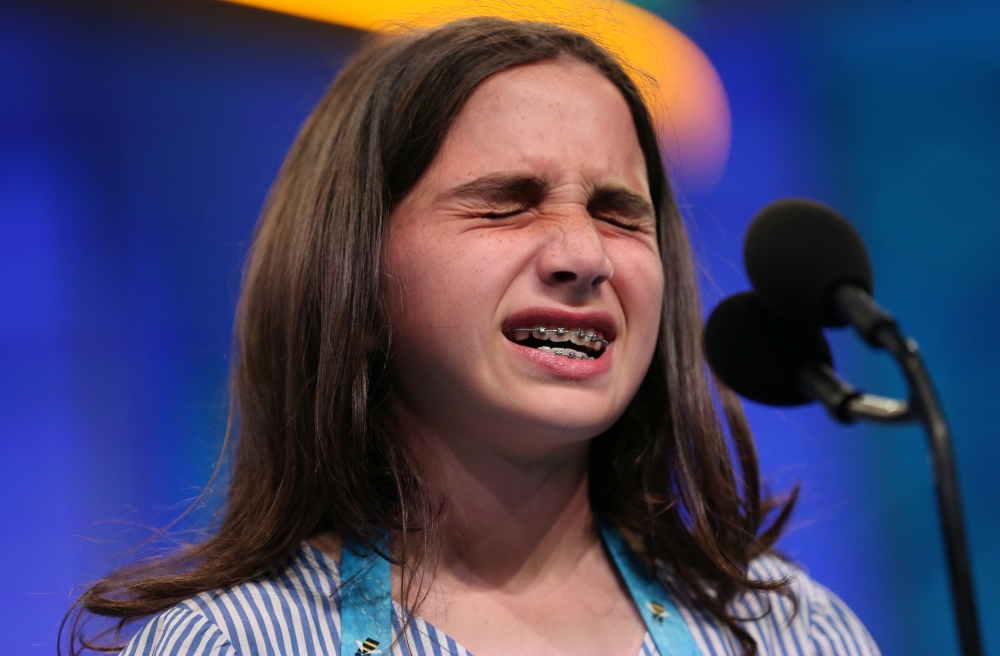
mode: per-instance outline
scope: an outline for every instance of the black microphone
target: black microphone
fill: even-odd
[[[790,320],[806,325],[834,327],[852,323],[865,340],[874,346],[892,348],[888,341],[898,345],[901,339],[895,331],[896,321],[872,300],[872,271],[867,251],[861,237],[850,223],[834,210],[816,201],[792,198],[775,202],[762,209],[752,222],[744,241],[744,261],[748,275],[755,289],[774,312]]]
[[[776,319],[747,318],[760,312],[741,299],[721,313],[711,338],[706,327],[706,354],[717,375],[738,393],[766,403],[793,399],[791,370],[802,395],[822,401],[833,416],[843,422],[858,418],[897,423],[919,420],[924,426],[929,441],[960,644],[964,656],[983,655],[950,432],[938,398],[915,341],[904,335],[891,315],[872,300],[872,270],[864,243],[849,222],[829,207],[806,199],[785,199],[766,206],[753,220],[744,243],[744,262],[759,302],[788,324],[775,323]],[[833,375],[830,361],[819,357],[819,351],[806,349],[823,326],[840,326],[850,323],[871,346],[887,349],[899,363],[911,391],[909,401],[859,395]],[[782,383],[757,381],[742,367],[750,367]],[[751,341],[739,345],[751,353],[740,355],[732,344],[742,339]],[[739,325],[749,326],[747,336],[734,335]],[[726,321],[728,333],[720,326]]]
[[[767,405],[789,407],[820,401],[835,420],[849,424],[860,418],[881,421],[898,421],[911,412],[907,402],[859,392],[836,375],[829,346],[821,330],[792,322],[775,314],[755,292],[743,292],[727,298],[714,309],[706,324],[704,336],[706,358],[712,370],[721,381],[744,398]]]
[[[706,357],[711,368],[724,383],[743,397],[759,403],[778,406],[796,406],[809,403],[814,400],[801,390],[800,377],[805,368],[822,364],[832,367],[832,357],[827,341],[819,329],[809,329],[775,315],[755,292],[745,292],[728,297],[714,309],[706,324],[704,335]]]

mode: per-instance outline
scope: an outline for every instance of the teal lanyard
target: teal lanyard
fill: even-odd
[[[342,549],[341,564],[341,645],[340,656],[379,654],[384,651],[378,647],[388,648],[391,643],[392,629],[391,570],[390,563],[376,551],[371,550],[365,551],[346,544]],[[387,534],[374,545],[378,551],[388,554],[389,543]]]
[[[342,551],[341,570],[341,656],[365,656],[387,652],[392,640],[391,618],[392,614],[390,563],[376,551],[357,549],[345,545]],[[696,656],[700,654],[689,629],[677,608],[653,574],[645,567],[619,532],[611,525],[599,520],[598,524],[602,538],[638,609],[660,656]],[[388,540],[384,536],[376,546],[379,552],[387,553]]]
[[[700,652],[687,625],[675,604],[665,592],[659,581],[640,560],[617,529],[610,524],[598,519],[598,524],[603,540],[639,611],[660,656],[699,656]]]

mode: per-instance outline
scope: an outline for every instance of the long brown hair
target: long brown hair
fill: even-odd
[[[789,500],[766,530],[767,501],[762,498],[755,447],[738,402],[728,389],[713,385],[702,356],[700,306],[687,236],[670,189],[649,111],[633,80],[611,54],[584,35],[548,24],[473,17],[430,29],[375,35],[342,70],[301,131],[276,180],[255,232],[246,268],[235,328],[229,444],[234,444],[226,508],[218,527],[208,538],[168,556],[140,561],[97,582],[82,595],[68,617],[70,654],[116,640],[126,623],[158,613],[197,593],[240,583],[271,572],[307,538],[327,530],[361,543],[387,528],[405,535],[433,527],[437,511],[406,441],[396,438],[383,402],[390,382],[383,376],[391,336],[381,300],[381,251],[390,213],[429,167],[456,116],[477,86],[500,70],[568,56],[591,65],[616,85],[629,105],[646,163],[651,196],[656,207],[665,284],[659,344],[643,384],[619,422],[592,442],[589,478],[591,504],[597,513],[643,540],[647,556],[666,562],[707,610],[729,627],[749,655],[757,652],[755,643],[727,611],[727,603],[743,591],[786,590],[783,582],[748,579],[748,561],[772,548],[793,506]],[[114,618],[114,629],[88,641],[81,621],[91,615]]]

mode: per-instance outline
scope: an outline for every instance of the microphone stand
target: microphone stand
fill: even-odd
[[[867,292],[853,285],[843,285],[834,292],[833,301],[843,318],[853,325],[864,340],[874,347],[887,350],[898,362],[908,383],[910,394],[908,401],[860,393],[840,378],[826,365],[810,364],[800,372],[800,386],[806,395],[822,403],[834,419],[845,424],[860,419],[887,423],[922,422],[928,438],[932,457],[937,502],[941,518],[952,594],[961,648],[963,656],[983,656],[967,545],[959,495],[958,479],[950,434],[943,411],[915,341],[902,334],[892,316],[877,305]]]

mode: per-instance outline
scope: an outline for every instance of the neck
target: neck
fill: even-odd
[[[444,501],[445,511],[436,533],[437,557],[435,576],[437,583],[518,591],[549,580],[559,580],[578,563],[587,551],[599,544],[590,509],[587,486],[588,441],[580,441],[528,456],[499,452],[468,439],[447,439],[421,430],[421,451],[425,456],[424,465],[434,496]]]

